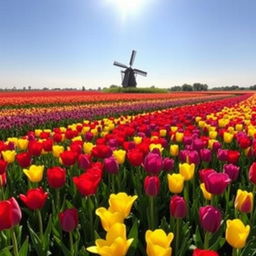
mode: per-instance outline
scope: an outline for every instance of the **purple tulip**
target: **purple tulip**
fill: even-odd
[[[183,197],[175,195],[176,196],[172,196],[170,200],[170,214],[175,218],[184,218],[187,214],[187,207],[185,199]]]
[[[188,155],[190,165],[192,163],[193,163],[197,165],[200,163],[200,157],[197,151],[193,150],[194,151],[190,151]]]
[[[204,177],[205,183],[205,187],[208,192],[212,194],[217,195],[222,194],[231,181],[231,180],[227,174],[225,173],[220,173],[214,172]]]
[[[211,151],[208,149],[201,149],[200,152],[200,156],[202,161],[206,162],[210,162],[211,160]]]
[[[163,170],[165,171],[169,171],[173,170],[174,166],[174,160],[170,158],[166,158],[168,157],[164,158],[162,162],[163,166]]]
[[[80,154],[78,160],[78,164],[80,169],[84,169],[84,170],[88,168],[90,165],[90,161],[88,155],[84,154]]]
[[[105,158],[103,163],[104,167],[104,170],[109,173],[114,174],[118,173],[119,169],[119,166],[114,157],[110,156],[112,157]]]
[[[210,205],[204,207],[200,207],[199,212],[199,217],[200,223],[205,232],[209,232],[213,233],[217,231],[220,227],[222,218],[221,212],[216,208]]]
[[[217,152],[217,158],[221,161],[227,161],[228,157],[228,150],[224,149],[219,149]]]
[[[193,147],[195,150],[199,150],[204,148],[204,143],[202,139],[197,139],[199,138],[195,139],[194,139],[192,143]]]
[[[147,176],[144,181],[144,188],[146,195],[150,196],[154,196],[158,195],[160,187],[160,181],[158,177],[159,176]]]
[[[158,175],[160,172],[162,168],[162,158],[159,154],[151,152],[145,157],[144,161],[144,165],[143,163],[146,172],[154,175]]]
[[[214,152],[218,152],[219,149],[221,149],[221,143],[217,141],[213,143],[212,149]]]
[[[237,180],[239,173],[240,169],[241,168],[233,164],[225,164],[224,167],[224,173],[228,174],[229,178],[233,181]]]

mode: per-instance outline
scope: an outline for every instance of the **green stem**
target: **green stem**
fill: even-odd
[[[18,245],[16,236],[15,232],[15,228],[13,227],[11,230],[12,241],[13,245],[13,250],[14,256],[19,256]]]
[[[232,256],[239,256],[239,249],[233,248],[232,252]]]
[[[2,187],[0,183],[0,200],[5,200],[4,186],[3,188],[3,185]]]
[[[175,243],[175,255],[179,254],[178,253],[179,245],[180,229],[181,219],[177,219],[176,222],[176,229],[175,238],[176,236]]]
[[[189,204],[189,190],[188,192],[189,186],[188,188],[189,184],[186,180],[185,182],[184,187],[184,197],[187,203],[188,206]]]
[[[70,249],[71,255],[72,256],[74,255],[74,247],[73,236],[72,232],[69,232]]]
[[[150,205],[150,223],[151,221],[150,226],[150,228],[153,229],[155,228],[154,213],[154,197],[152,196],[149,197]]]
[[[60,210],[60,189],[56,189],[56,212],[57,214]]]
[[[205,234],[204,245],[204,249],[208,249],[209,246],[210,232],[206,232]]]
[[[41,241],[43,241],[43,225],[41,211],[39,210],[37,210],[38,219],[39,223],[39,232]]]
[[[94,205],[92,200],[90,196],[88,196],[87,198],[88,212],[89,222],[90,234],[90,238],[92,242],[94,239],[94,222],[93,217],[94,209]]]
[[[111,175],[111,181],[112,185],[111,183],[112,187],[112,193],[115,193],[116,192],[115,187],[115,174],[108,174]]]

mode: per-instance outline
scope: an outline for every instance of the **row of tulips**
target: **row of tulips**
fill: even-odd
[[[95,119],[101,117],[133,113],[140,113],[145,111],[149,111],[168,108],[170,107],[207,101],[225,97],[229,97],[226,95],[207,95],[200,97],[196,94],[195,97],[188,97],[177,99],[172,97],[165,99],[142,99],[134,101],[120,102],[117,101],[109,103],[105,102],[103,103],[99,102],[95,102],[95,104],[84,104],[70,105],[46,107],[36,107],[17,109],[5,109],[0,112],[0,138],[2,139],[11,136],[16,136],[24,134],[28,130],[38,128],[51,128],[72,123],[76,121],[87,119]]]
[[[149,100],[158,99],[162,99],[169,100],[167,99],[192,98],[205,95],[204,93],[198,92],[190,93],[192,92],[172,93],[138,93],[134,94],[120,93],[105,93],[94,91],[89,92],[73,91],[27,91],[25,92],[0,92],[0,107],[5,108],[17,107],[21,108],[26,107],[31,107],[41,105],[58,105],[67,104],[88,103],[109,102],[126,101]],[[216,95],[217,94],[225,94],[222,92],[212,92],[208,94]]]
[[[38,130],[32,131],[22,138],[10,138],[0,143],[0,197],[0,247],[4,255],[86,255],[90,252],[105,256],[110,255],[195,255],[232,255],[253,255],[255,246],[254,237],[255,233],[254,226],[255,216],[253,192],[245,191],[246,187],[253,191],[256,169],[253,163],[255,151],[253,124],[255,96],[245,95],[238,97],[190,106],[179,107],[135,116],[124,116],[96,121],[89,121],[51,130]],[[249,180],[247,174],[250,168]]]

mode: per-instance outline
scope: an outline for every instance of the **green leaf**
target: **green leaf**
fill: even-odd
[[[54,240],[55,240],[57,244],[60,248],[65,256],[70,256],[71,252],[70,254],[70,251],[66,246],[58,237],[54,236]]]
[[[128,235],[129,240],[130,239],[131,239],[132,237],[133,241],[129,249],[129,255],[135,255],[138,245],[138,222],[137,218],[134,218],[134,221],[131,229]]]
[[[19,256],[27,256],[28,255],[29,243],[29,238],[27,237],[25,241],[23,243],[19,251]]]

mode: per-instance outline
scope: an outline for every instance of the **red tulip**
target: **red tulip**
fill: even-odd
[[[216,208],[210,205],[204,207],[200,207],[199,211],[199,215],[200,223],[202,227],[205,231],[213,233],[217,231],[219,228],[221,224],[222,217],[220,211]]]
[[[27,195],[21,194],[20,193],[20,198],[27,207],[32,210],[42,209],[48,197],[48,193],[46,192],[40,187],[41,188],[36,188],[28,190],[26,194]]]
[[[16,159],[18,163],[22,168],[26,168],[31,165],[31,157],[29,153],[27,152],[23,152],[21,153],[20,153],[16,155]]]
[[[78,210],[75,208],[71,208],[73,209],[68,209],[60,213],[59,214],[59,221],[62,229],[66,232],[71,232],[77,227],[78,223]]]
[[[236,164],[238,162],[240,155],[241,154],[237,151],[233,150],[228,150],[227,160],[229,163]]]
[[[37,141],[30,141],[28,146],[28,150],[31,155],[33,156],[37,156],[41,155],[41,154],[43,147],[42,143]]]
[[[101,175],[88,170],[87,172],[77,177],[73,177],[73,181],[75,184],[78,190],[82,195],[87,196],[92,195],[96,193],[98,187],[101,180]],[[99,169],[98,170],[99,172]]]
[[[127,157],[130,163],[134,166],[140,166],[143,160],[143,154],[140,150],[136,149],[131,149],[133,150],[128,151]]]
[[[3,230],[8,229],[18,224],[20,221],[22,217],[22,213],[20,208],[15,198],[13,197],[7,200],[1,201],[0,202],[0,231]]]
[[[170,200],[170,211],[171,215],[175,218],[184,218],[187,214],[187,207],[185,199],[183,197],[175,195],[176,196],[172,196]]]
[[[92,150],[92,154],[94,157],[101,158],[106,158],[111,156],[112,155],[112,151],[110,147],[103,144],[99,144],[101,145],[96,145]]]
[[[58,167],[53,167],[48,169],[47,172],[47,180],[50,187],[54,188],[58,188],[63,187],[66,181],[66,170],[62,168],[57,166]]]
[[[52,151],[53,141],[50,139],[46,139],[48,140],[43,141],[42,145],[43,143],[43,149],[47,152],[48,152]]]
[[[63,164],[67,166],[71,166],[71,165],[75,164],[77,157],[77,153],[72,151],[64,151],[64,152],[60,154],[61,159]]]
[[[156,176],[147,176],[144,181],[144,187],[145,193],[149,196],[157,196],[159,192],[160,186],[160,181],[158,177]]]
[[[249,180],[254,184],[256,184],[256,162],[252,163],[252,164],[249,169]]]
[[[0,175],[4,174],[6,171],[8,163],[2,159],[0,159]]]
[[[201,182],[204,183],[205,183],[206,176],[207,176],[212,173],[213,173],[217,172],[213,169],[203,169],[199,171],[199,177]]]
[[[206,250],[196,249],[193,251],[193,255],[191,256],[218,256],[220,255],[216,252],[212,250]]]

